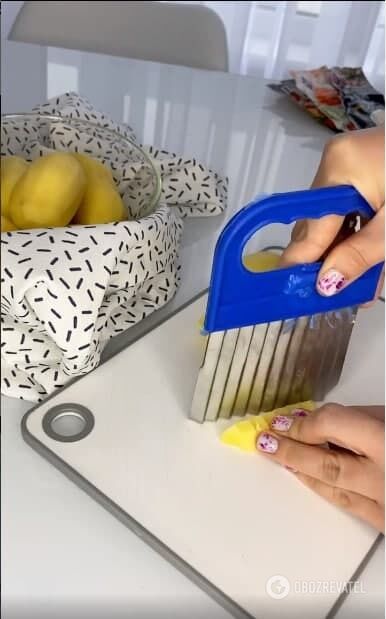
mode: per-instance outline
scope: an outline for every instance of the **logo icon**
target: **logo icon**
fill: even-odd
[[[277,600],[285,598],[289,594],[290,590],[290,585],[289,580],[285,577],[281,575],[274,575],[267,580],[266,587],[266,591],[268,595],[272,598]]]

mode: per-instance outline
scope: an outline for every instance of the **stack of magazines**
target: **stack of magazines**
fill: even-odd
[[[332,68],[322,67],[318,69],[290,72],[291,78],[269,85],[272,90],[287,95],[314,118],[335,132],[343,132],[372,127],[384,124],[385,116],[385,102],[384,95],[373,88],[366,78],[361,68]]]

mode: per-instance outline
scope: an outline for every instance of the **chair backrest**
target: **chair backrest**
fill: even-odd
[[[68,1],[27,1],[19,12],[9,36],[10,40],[62,48],[66,48],[124,57],[211,70],[228,71],[227,40],[223,23],[215,12],[201,5],[196,5],[145,1],[140,2],[122,1],[101,2],[95,1]]]

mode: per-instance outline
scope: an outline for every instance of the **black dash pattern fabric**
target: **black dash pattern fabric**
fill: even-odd
[[[122,153],[113,140],[103,140],[104,135],[82,133],[82,128],[66,124],[65,118],[89,120],[135,141],[135,135],[129,126],[116,124],[94,109],[87,100],[73,93],[68,93],[39,107],[36,111],[63,116],[63,125],[55,123],[49,133],[42,138],[40,130],[29,127],[23,136],[12,130],[12,124],[2,123],[2,156],[16,154],[30,160],[57,148],[88,152],[110,166],[129,215],[129,221],[93,226],[71,226],[63,228],[27,230],[1,234],[1,357],[2,363],[1,392],[6,395],[37,402],[66,384],[70,379],[86,374],[98,365],[104,346],[111,337],[118,335],[168,302],[177,290],[181,276],[178,255],[184,217],[218,215],[226,208],[227,181],[195,160],[184,158],[148,147],[147,152],[158,167],[162,178],[162,196],[157,208],[150,213],[146,212],[146,179],[133,196],[132,178],[143,172],[135,151]]]

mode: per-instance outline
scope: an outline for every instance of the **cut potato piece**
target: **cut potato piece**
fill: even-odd
[[[314,402],[308,401],[300,403],[293,404],[265,413],[247,418],[237,422],[229,427],[221,434],[220,439],[224,444],[236,447],[244,451],[251,452],[256,451],[256,440],[259,434],[270,429],[270,425],[273,418],[278,415],[290,415],[292,411],[299,408],[311,411],[315,408]]]

